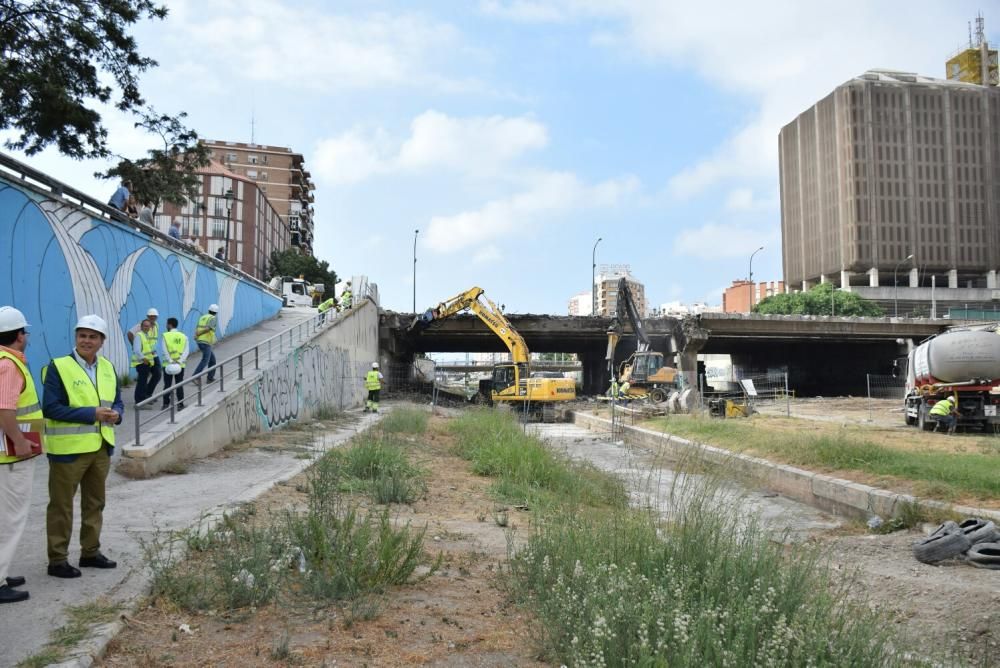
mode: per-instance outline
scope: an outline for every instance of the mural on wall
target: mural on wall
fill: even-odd
[[[212,303],[219,303],[219,335],[228,336],[275,315],[281,309],[281,300],[263,288],[198,260],[197,256],[162,244],[146,233],[122,223],[95,218],[84,209],[0,177],[0,305],[13,305],[23,312],[31,325],[27,356],[37,384],[41,367],[51,358],[69,353],[73,345],[73,327],[80,316],[95,313],[106,319],[112,331],[102,350],[121,374],[129,368],[129,350],[125,332],[141,320],[151,306],[159,311],[162,330],[168,317],[177,317],[181,330],[192,339],[196,322]]]
[[[263,371],[258,379],[242,391],[226,399],[226,410],[230,434],[241,435],[269,430],[309,414],[323,406],[338,410],[354,406],[361,402],[365,393],[362,380],[371,362],[353,360],[350,351],[341,347],[327,348],[316,345],[307,345],[292,351],[281,362]]]

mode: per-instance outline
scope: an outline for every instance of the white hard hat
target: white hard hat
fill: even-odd
[[[211,304],[208,309],[209,312],[214,314],[218,312],[219,308],[218,304]]]
[[[372,368],[374,369],[378,369],[379,367],[379,363],[377,362],[372,362]]]
[[[158,310],[155,308],[149,308],[147,312],[147,317],[154,316],[158,317],[159,315]]]
[[[164,372],[168,375],[172,376],[181,373],[182,369],[181,364],[173,362],[164,366]]]
[[[98,315],[93,314],[84,316],[77,322],[75,329],[88,329],[99,332],[107,339],[108,334],[108,329],[106,321]]]
[[[29,326],[22,312],[15,308],[10,306],[0,307],[0,332],[9,332],[29,327]]]

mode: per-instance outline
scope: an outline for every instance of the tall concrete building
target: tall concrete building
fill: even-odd
[[[945,293],[941,289],[996,290],[1000,253],[1000,89],[894,71],[872,70],[843,84],[779,131],[779,146],[784,282],[791,289],[806,289],[815,283],[829,281],[881,301],[928,302],[936,297],[921,292],[936,284],[940,301],[990,300],[992,293]]]
[[[621,278],[625,277],[630,288],[637,310],[642,317],[646,317],[648,313],[647,303],[645,295],[644,285],[638,281],[631,275],[629,265],[602,265],[595,281],[596,301],[597,307],[595,315],[604,316],[611,316],[616,314],[618,285]]]
[[[314,240],[314,184],[309,173],[305,168],[303,155],[288,148],[248,143],[208,140],[203,144],[209,149],[211,158],[223,164],[227,169],[255,183],[278,213],[288,229],[291,245],[298,248],[305,254],[312,255]]]
[[[568,314],[572,316],[587,316],[592,314],[593,310],[593,296],[590,291],[578,293],[569,299],[568,306]]]

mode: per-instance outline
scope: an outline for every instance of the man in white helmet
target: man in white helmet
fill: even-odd
[[[120,424],[123,409],[117,373],[111,362],[98,353],[109,335],[108,325],[99,315],[86,315],[75,326],[75,347],[71,354],[54,359],[49,363],[45,379],[42,408],[46,421],[46,442],[49,461],[49,502],[47,510],[48,575],[62,578],[77,578],[82,572],[68,563],[73,522],[73,507],[76,488],[80,489],[81,522],[80,537],[81,552],[79,566],[106,569],[118,565],[100,552],[100,539],[105,501],[105,485],[115,441],[114,425]]]
[[[158,324],[158,310],[151,306],[147,311],[146,318],[135,325],[127,332],[127,338],[134,351],[141,347],[141,343],[137,345],[136,341],[142,332],[154,351],[159,350],[160,332]],[[154,355],[145,371],[144,380],[137,381],[136,393],[146,398],[154,394],[162,376],[162,366],[158,357]],[[147,321],[151,324],[144,330],[143,325]]]
[[[365,412],[370,411],[376,413],[378,412],[379,396],[382,383],[384,376],[379,370],[379,366],[378,362],[372,362],[371,370],[367,372],[365,380],[365,386],[368,391],[368,396],[366,404]]]
[[[0,603],[11,603],[29,599],[29,592],[15,589],[25,584],[25,578],[11,575],[9,570],[26,523],[31,498],[34,463],[27,461],[40,453],[20,430],[28,421],[41,419],[42,413],[34,383],[25,358],[29,326],[23,314],[12,306],[2,306],[0,310]]]
[[[193,375],[196,376],[208,367],[207,379],[209,383],[214,382],[216,360],[213,349],[217,339],[217,315],[220,307],[216,304],[211,304],[208,309],[208,313],[199,318],[195,331],[195,340],[202,355]]]

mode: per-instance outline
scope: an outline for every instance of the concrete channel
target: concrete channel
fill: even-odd
[[[529,424],[529,431],[553,448],[575,460],[588,462],[600,470],[616,474],[624,480],[634,506],[653,509],[667,517],[676,506],[677,500],[685,495],[706,488],[722,503],[732,503],[745,522],[757,518],[775,539],[796,542],[803,540],[811,534],[840,526],[841,520],[813,507],[765,489],[743,485],[732,480],[721,480],[709,475],[678,472],[670,467],[670,463],[652,448],[628,444],[620,440],[614,440],[610,431],[593,430],[577,424]]]

